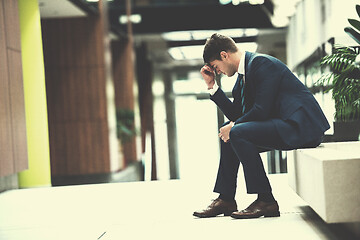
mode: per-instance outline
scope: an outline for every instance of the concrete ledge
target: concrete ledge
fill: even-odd
[[[290,187],[315,210],[323,220],[328,223],[337,223],[360,222],[360,189],[359,185],[360,181],[360,142],[338,142],[336,143],[325,143],[314,149],[301,149],[292,151],[288,153],[288,178]]]

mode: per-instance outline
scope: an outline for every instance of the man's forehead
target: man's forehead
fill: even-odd
[[[208,65],[212,66],[210,67],[214,67],[214,65],[216,65],[218,60],[214,60],[210,62],[209,63]]]
[[[207,64],[206,65],[213,69],[215,68],[215,64],[209,63]]]

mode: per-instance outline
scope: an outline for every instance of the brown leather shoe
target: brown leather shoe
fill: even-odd
[[[194,216],[201,218],[215,217],[221,214],[224,214],[224,216],[230,216],[232,213],[237,211],[237,205],[235,200],[227,201],[225,201],[219,198],[218,198],[214,200],[213,201],[205,210],[199,211],[194,212],[193,215]]]
[[[263,202],[264,201],[255,200],[250,206],[245,209],[238,212],[231,213],[231,217],[239,219],[241,219],[258,218],[262,216],[267,217],[279,217],[280,215],[278,203],[276,201],[271,203]]]

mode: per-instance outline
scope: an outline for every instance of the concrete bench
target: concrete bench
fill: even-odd
[[[325,143],[316,148],[310,149],[301,149],[288,152],[288,178],[290,187],[327,223],[351,223],[360,222],[360,142],[338,142],[334,143]]]

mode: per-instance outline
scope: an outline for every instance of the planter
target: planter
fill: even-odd
[[[351,121],[347,122],[335,122],[333,123],[334,129],[334,134],[332,138],[333,142],[352,141],[357,141],[359,140],[360,128],[360,121]]]

